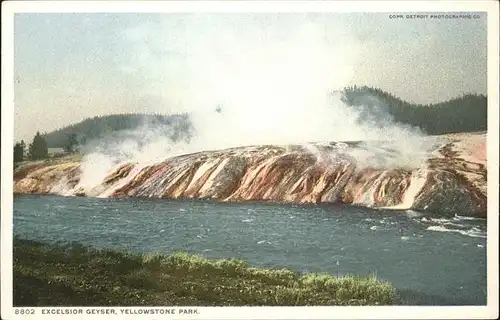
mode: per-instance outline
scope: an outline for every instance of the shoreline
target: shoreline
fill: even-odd
[[[106,198],[102,197],[95,197],[80,195],[62,195],[50,193],[13,193],[14,197],[31,196],[50,197],[73,198],[84,198],[106,200],[106,199],[119,200],[159,201],[198,202],[204,202],[221,205],[247,205],[251,204],[264,205],[271,205],[288,206],[292,207],[296,206],[301,207],[311,207],[358,208],[364,210],[371,210],[375,213],[378,211],[392,212],[396,214],[401,214],[411,212],[424,215],[436,214],[436,217],[444,217],[459,216],[482,220],[488,220],[484,217],[464,214],[460,215],[456,214],[444,213],[430,211],[389,207],[369,207],[361,205],[344,204],[336,203],[305,203],[285,202],[258,200],[224,201],[221,201],[216,199],[194,198],[160,198],[138,197],[110,197]]]
[[[319,142],[316,146],[319,157],[306,148],[298,148],[287,150],[281,146],[242,147],[216,151],[199,152],[174,157],[146,165],[130,162],[118,164],[108,171],[95,185],[87,186],[81,183],[89,173],[82,169],[81,154],[32,162],[26,161],[19,164],[13,172],[14,194],[33,194],[111,198],[205,199],[228,203],[264,202],[279,204],[331,204],[399,211],[410,210],[425,212],[445,212],[486,218],[487,186],[487,167],[483,152],[486,141],[486,133],[464,134],[436,136],[442,139],[437,149],[431,152],[428,159],[419,168],[375,168],[363,166],[339,150],[333,151]],[[327,161],[328,155],[338,155],[339,159]]]

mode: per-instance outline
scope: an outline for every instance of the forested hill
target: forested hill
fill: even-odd
[[[116,134],[123,130],[130,130],[145,126],[156,128],[165,128],[164,133],[169,135],[172,139],[177,140],[180,135],[191,132],[191,128],[187,114],[175,115],[141,114],[112,114],[114,115],[98,116],[86,119],[78,123],[70,125],[44,135],[49,148],[62,148],[66,146],[70,135],[75,134],[79,144],[83,144],[94,139],[109,135],[112,133]]]
[[[487,127],[487,97],[483,95],[469,94],[447,101],[429,105],[412,104],[402,100],[395,96],[380,89],[365,86],[361,87],[347,87],[342,91],[343,100],[349,105],[360,108],[366,112],[387,118],[387,112],[397,122],[419,127],[424,132],[431,135],[459,132],[485,131]],[[142,114],[117,114],[90,118],[80,122],[57,130],[44,135],[48,146],[52,148],[67,146],[69,135],[76,134],[78,142],[81,143],[113,133],[117,134],[121,130],[133,129],[146,124],[154,127],[165,128],[165,133],[175,140],[182,136],[189,136],[192,131],[188,114],[166,116],[162,115]]]
[[[379,112],[384,110],[391,114],[394,120],[397,122],[419,127],[422,131],[430,135],[435,135],[449,133],[483,131],[487,130],[487,99],[486,95],[468,94],[447,101],[429,105],[413,104],[402,100],[389,93],[377,88],[367,87],[357,87],[355,86],[344,89],[343,98],[346,103],[352,106],[363,106]]]

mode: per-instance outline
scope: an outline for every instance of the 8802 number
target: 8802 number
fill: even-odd
[[[15,309],[14,312],[17,315],[34,315],[35,313],[35,309]]]

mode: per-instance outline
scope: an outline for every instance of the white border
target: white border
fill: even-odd
[[[30,12],[36,13],[59,12],[305,12],[419,12],[460,11],[464,12],[479,11],[488,12],[488,132],[487,136],[488,190],[488,211],[487,234],[488,302],[487,306],[471,307],[276,307],[199,307],[199,315],[171,315],[166,317],[173,319],[305,319],[435,319],[439,318],[458,319],[498,319],[499,282],[498,249],[498,240],[499,206],[498,202],[499,110],[499,43],[498,39],[499,21],[498,1],[410,1],[404,2],[388,1],[223,1],[94,1],[6,1],[2,3],[2,53],[1,62],[2,72],[1,87],[2,91],[1,180],[1,256],[2,260],[1,303],[1,318],[6,319],[34,318],[31,316],[14,316],[12,305],[12,184],[13,160],[12,147],[14,139],[13,132],[13,99],[14,95],[13,66],[13,13]],[[51,319],[68,318],[78,319],[82,316],[46,315]],[[105,319],[110,316],[93,314],[92,318]],[[36,308],[37,318],[41,317],[41,308]],[[130,316],[125,317],[142,318],[146,316]],[[124,308],[115,307],[116,312]],[[138,307],[129,309],[144,309]],[[63,310],[72,308],[57,308]],[[87,308],[82,308],[86,313]]]

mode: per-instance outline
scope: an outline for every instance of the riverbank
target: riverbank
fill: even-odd
[[[180,252],[166,255],[137,254],[108,250],[98,250],[75,243],[62,245],[48,244],[15,237],[13,246],[14,306],[185,306],[189,305],[202,306],[264,306],[327,305],[393,305],[397,300],[395,290],[389,283],[378,280],[374,277],[362,278],[352,276],[338,277],[316,274],[300,274],[286,269],[275,270],[250,267],[245,261],[235,259],[209,260],[199,256]]]
[[[14,194],[46,194],[111,198],[211,199],[223,202],[236,202],[257,201],[300,204],[313,203],[337,204],[401,210],[409,210],[448,213],[486,218],[487,186],[487,172],[485,155],[486,133],[432,137],[427,138],[433,147],[426,156],[410,166],[403,161],[410,155],[397,152],[383,145],[358,142],[341,143],[336,142],[286,146],[252,146],[201,152],[170,157],[149,163],[130,161],[113,164],[112,156],[92,154],[80,159],[71,156],[55,160],[21,164],[13,171]],[[372,161],[385,162],[385,166],[377,165]]]

